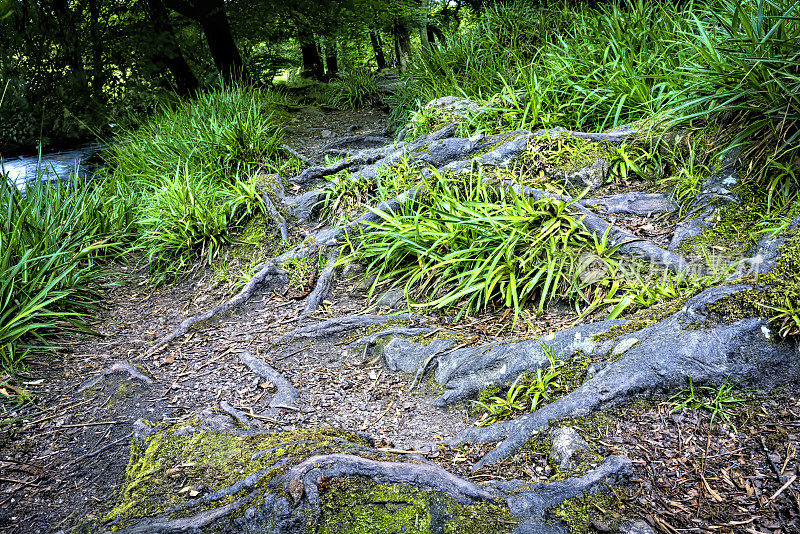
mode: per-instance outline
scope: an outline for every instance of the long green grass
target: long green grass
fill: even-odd
[[[134,241],[147,255],[157,280],[183,272],[198,259],[209,262],[217,255],[232,229],[240,227],[248,216],[265,208],[255,189],[255,177],[264,169],[280,163],[279,145],[281,137],[280,120],[284,117],[280,106],[286,98],[274,92],[247,87],[233,86],[202,94],[195,99],[175,105],[164,105],[139,128],[122,133],[111,146],[106,155],[109,175],[104,190],[121,224],[131,224]]]
[[[531,302],[541,310],[551,301],[563,299],[576,304],[582,304],[584,286],[579,277],[584,267],[583,253],[593,253],[592,258],[609,256],[612,252],[606,243],[592,235],[568,213],[568,203],[548,198],[537,200],[483,180],[480,173],[466,177],[439,176],[435,171],[425,182],[427,192],[419,202],[406,204],[395,212],[375,211],[382,219],[352,241],[352,253],[342,261],[358,260],[367,263],[367,272],[376,274],[379,281],[391,281],[396,285],[402,285],[412,301],[419,300],[419,307],[458,308],[459,316],[497,305],[514,308],[515,314]]]
[[[465,96],[484,104],[485,110],[466,122],[472,133],[506,129],[562,126],[573,129],[602,130],[641,120],[677,128],[696,122],[718,122],[729,146],[743,145],[758,162],[752,175],[763,180],[770,194],[785,202],[798,185],[797,174],[788,173],[786,166],[795,167],[800,148],[800,2],[796,0],[717,0],[678,2],[635,1],[611,2],[594,9],[575,3],[534,4],[519,2],[488,8],[443,46],[421,50],[418,59],[407,72],[408,82],[393,98],[393,120],[400,125],[429,100],[446,95]]]
[[[57,183],[39,182],[28,185],[25,197],[4,181],[0,186],[0,303],[0,365],[5,372],[12,372],[22,366],[28,356],[41,353],[53,347],[52,335],[70,331],[87,330],[84,320],[86,315],[96,308],[105,275],[104,258],[115,246],[109,241],[114,225],[106,216],[99,191],[74,177]]]

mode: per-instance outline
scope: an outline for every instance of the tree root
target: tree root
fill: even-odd
[[[305,306],[303,311],[303,315],[307,315],[319,308],[320,305],[330,292],[335,272],[336,262],[339,257],[339,251],[338,247],[332,247],[328,255],[328,262],[318,278],[314,288],[307,298]]]
[[[391,327],[387,329],[359,339],[349,344],[348,347],[355,347],[364,345],[368,348],[374,346],[381,338],[390,336],[393,337],[410,337],[427,334],[435,331],[435,329],[428,327]]]
[[[625,456],[614,455],[609,457],[596,469],[579,478],[572,478],[550,483],[523,484],[516,482],[500,484],[498,489],[504,490],[509,496],[507,502],[512,513],[523,520],[514,530],[514,534],[553,532],[564,532],[559,529],[549,529],[545,521],[545,513],[569,499],[591,494],[604,486],[611,484],[617,485],[625,483],[633,474],[632,462]]]
[[[281,233],[281,236],[284,242],[288,242],[289,240],[287,223],[284,217],[275,205],[267,192],[262,190],[261,192],[261,196],[273,220],[279,228]]]
[[[250,422],[246,415],[242,412],[233,408],[230,404],[223,400],[219,404],[219,409],[228,414],[246,428],[250,427]]]
[[[361,166],[356,179],[373,180],[380,170],[408,157],[412,160],[426,162],[443,170],[467,166],[471,168],[474,164],[504,166],[525,149],[529,138],[547,134],[546,130],[534,133],[525,130],[505,133],[486,138],[452,139],[456,125],[450,125],[410,143],[402,143],[395,146],[363,150],[357,155],[324,167],[310,167],[291,181],[300,184],[352,167]],[[145,354],[150,355],[163,346],[185,333],[198,322],[209,320],[246,302],[265,280],[284,276],[277,267],[291,257],[301,257],[336,247],[349,234],[357,230],[369,231],[370,223],[381,221],[380,216],[370,210],[349,224],[318,231],[310,245],[297,248],[267,263],[245,287],[240,293],[218,307],[183,321],[174,332],[159,339]],[[621,252],[652,261],[680,273],[689,268],[689,262],[680,255],[662,249],[649,241],[635,236],[607,222],[582,205],[575,203],[574,207],[583,217],[584,226],[600,237],[607,232],[613,245],[618,245]],[[335,262],[331,260],[319,278],[304,309],[304,316],[317,308],[330,291]],[[387,212],[396,210],[406,203],[413,201],[426,189],[422,183],[376,206],[377,211]],[[568,133],[596,141],[618,142],[633,134],[629,130],[602,134]],[[318,202],[322,189],[293,198],[301,212],[310,214],[312,209],[306,205]],[[502,184],[538,198],[552,197],[571,202],[572,197],[554,195],[506,181]],[[281,226],[281,235],[288,238],[288,231],[278,209],[273,205],[278,216],[272,215]],[[462,158],[479,151],[485,151],[480,156],[467,160]],[[567,130],[554,129],[555,135]],[[374,161],[370,165],[362,166],[368,161]],[[275,192],[282,198],[282,192]]]
[[[318,338],[369,327],[373,325],[394,321],[406,321],[413,320],[420,317],[412,314],[404,313],[396,315],[354,315],[339,317],[296,329],[282,336],[277,340],[280,342],[286,342],[298,338]]]
[[[304,496],[311,505],[317,507],[321,503],[317,486],[323,477],[336,478],[350,476],[365,476],[379,483],[399,483],[432,489],[446,494],[463,504],[470,504],[476,501],[484,501],[497,502],[498,495],[481,488],[470,481],[454,475],[434,464],[419,464],[376,461],[349,454],[331,454],[327,455],[314,456],[291,468],[283,475],[277,477],[270,482],[271,487],[281,486],[290,493],[296,504]]]
[[[679,254],[659,247],[650,241],[630,233],[608,222],[584,206],[577,202],[569,195],[561,195],[550,193],[537,189],[521,185],[506,179],[505,185],[512,188],[519,193],[525,193],[537,199],[544,198],[553,198],[572,203],[573,209],[582,216],[581,220],[586,228],[599,237],[607,235],[611,245],[619,247],[618,252],[659,265],[673,272],[679,273],[692,272],[699,275],[707,274],[705,267],[696,263],[691,262]]]
[[[208,321],[243,304],[264,284],[273,279],[282,280],[285,284],[286,274],[276,266],[277,261],[283,257],[267,262],[260,270],[243,288],[238,294],[222,304],[201,314],[186,318],[173,332],[159,339],[145,352],[145,356],[151,355],[175,339],[185,334],[195,325],[199,322]]]
[[[293,156],[304,163],[311,166],[313,162],[307,157],[297,151],[289,146],[285,144],[280,144],[279,147],[281,149]]]
[[[256,374],[267,380],[273,382],[277,389],[277,393],[274,395],[269,404],[270,408],[260,415],[267,417],[276,417],[281,413],[281,409],[288,407],[292,407],[299,397],[299,392],[285,377],[261,359],[258,359],[248,352],[238,354],[241,361]]]
[[[87,380],[78,388],[77,393],[80,394],[96,385],[105,377],[112,374],[127,374],[130,380],[138,380],[147,384],[154,384],[153,379],[142,373],[133,365],[121,362],[116,362],[106,369],[92,378]]]
[[[681,311],[664,320],[635,332],[620,336],[613,344],[610,356],[619,357],[573,392],[529,414],[517,419],[480,428],[470,428],[447,442],[452,445],[467,442],[482,442],[503,441],[476,464],[474,469],[505,459],[520,449],[532,435],[547,428],[551,422],[569,416],[582,416],[599,409],[626,401],[638,394],[677,390],[686,386],[690,377],[695,384],[719,384],[727,380],[742,381],[767,387],[797,382],[800,377],[800,369],[797,365],[797,347],[794,341],[773,342],[767,321],[757,318],[743,319],[732,324],[714,323],[708,315],[707,307],[750,286],[735,285],[712,288],[689,300]],[[599,343],[585,355],[607,357],[608,343]]]
[[[609,214],[623,213],[648,217],[656,213],[671,213],[678,210],[678,206],[671,197],[662,193],[625,193],[603,197],[577,200],[577,203],[589,209],[596,207],[601,207]]]

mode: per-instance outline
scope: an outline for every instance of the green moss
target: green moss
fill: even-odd
[[[731,295],[708,307],[709,311],[724,320],[733,321],[748,317],[771,316],[775,325],[780,329],[788,328],[785,332],[792,333],[792,315],[796,315],[800,307],[800,279],[797,275],[800,270],[800,232],[795,230],[791,232],[779,250],[779,256],[775,266],[769,273],[758,275],[754,274],[736,282],[753,284],[752,288]],[[783,314],[778,310],[786,310]]]
[[[600,158],[607,156],[607,150],[601,143],[597,143],[587,139],[578,138],[568,134],[563,134],[555,136],[546,135],[535,138],[529,144],[526,151],[516,158],[516,168],[524,174],[535,176],[541,173],[554,170],[560,172],[569,173],[574,172],[590,165]]]
[[[481,532],[509,532],[515,523],[506,508],[487,503],[464,505],[440,493],[393,484],[378,484],[363,477],[349,477],[330,481],[324,488],[322,514],[317,532],[321,534],[393,534],[402,532],[406,534],[430,534],[436,532],[467,534]]]
[[[629,519],[619,513],[630,496],[623,490],[615,489],[605,492],[600,492],[594,495],[587,495],[567,500],[549,513],[552,517],[565,523],[569,528],[571,534],[588,534],[595,531],[591,528],[592,521],[600,521],[612,527],[616,526]]]
[[[458,333],[442,330],[440,330],[434,333],[422,334],[410,337],[409,341],[415,342],[422,346],[429,346],[433,341],[440,340],[445,340],[458,339]]]
[[[627,334],[635,332],[660,321],[678,312],[689,299],[703,289],[701,288],[694,292],[675,299],[660,303],[649,308],[645,308],[637,311],[625,322],[619,325],[615,326],[600,334],[594,336],[593,341],[602,341],[614,339]]]
[[[175,435],[178,429],[185,426],[198,426],[197,422],[173,427],[153,434],[142,444],[133,443],[120,502],[102,520],[121,522],[131,519],[155,515],[192,498],[190,491],[209,492],[228,487],[250,474],[273,465],[283,458],[291,457],[300,461],[322,449],[335,451],[342,449],[343,440],[366,446],[364,439],[346,432],[332,429],[308,429],[272,434],[258,434],[247,436],[238,436],[212,431],[196,431],[183,436]],[[270,451],[253,461],[254,453],[265,450]]]

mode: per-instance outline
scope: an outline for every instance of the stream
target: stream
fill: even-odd
[[[51,182],[67,178],[76,172],[82,177],[91,177],[97,168],[97,164],[89,161],[101,151],[103,145],[96,143],[88,143],[70,150],[24,156],[13,157],[8,159],[0,158],[0,174],[6,174],[9,181],[24,194],[26,188],[28,184],[38,179]]]

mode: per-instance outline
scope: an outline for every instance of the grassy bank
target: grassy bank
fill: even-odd
[[[800,184],[791,169],[800,153],[800,4],[794,0],[720,0],[657,3],[638,0],[623,3],[611,2],[592,10],[581,4],[557,3],[538,5],[522,2],[490,7],[443,45],[421,51],[417,60],[407,72],[408,82],[395,97],[393,116],[398,125],[415,116],[419,124],[430,124],[418,106],[443,95],[465,96],[485,105],[486,110],[469,118],[466,133],[493,132],[501,129],[563,127],[593,132],[645,119],[675,128],[715,121],[721,129],[723,145],[744,144],[750,157],[757,162],[752,173],[779,203],[787,201]]]
[[[27,358],[51,351],[59,335],[71,331],[88,331],[84,318],[97,307],[108,273],[108,261],[133,252],[150,259],[152,280],[159,281],[185,273],[192,265],[212,260],[233,231],[244,226],[249,218],[263,210],[263,202],[254,185],[258,173],[283,163],[277,148],[281,134],[279,125],[281,97],[275,93],[235,86],[200,95],[194,100],[163,106],[137,128],[122,132],[105,153],[107,165],[89,185],[72,178],[55,185],[40,183],[29,186],[24,197],[5,182],[0,190],[0,345],[0,371],[9,375],[24,368]]]

